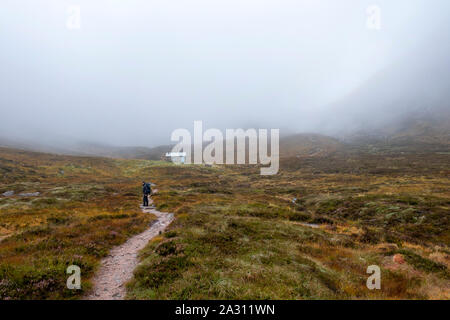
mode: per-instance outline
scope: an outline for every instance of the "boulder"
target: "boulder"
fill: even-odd
[[[403,255],[399,254],[395,254],[393,257],[393,262],[398,263],[396,264],[401,264],[405,263],[405,261]]]

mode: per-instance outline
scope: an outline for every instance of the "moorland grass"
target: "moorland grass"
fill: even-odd
[[[394,177],[392,171],[381,168],[391,166],[387,158],[377,165],[377,172],[369,167],[357,173],[349,173],[347,167],[328,169],[332,160],[322,158],[304,168],[284,166],[276,177],[260,177],[256,168],[232,166],[207,168],[201,166],[152,168],[152,174],[160,184],[160,193],[154,198],[158,208],[176,213],[176,219],[165,234],[151,242],[141,254],[142,263],[135,272],[135,278],[128,286],[128,298],[134,299],[398,299],[449,298],[449,282],[447,278],[449,263],[448,248],[449,240],[448,201],[450,197],[448,176],[442,175],[441,158],[412,172],[406,167],[403,174],[397,161]],[[382,272],[382,290],[371,291],[366,288],[367,267],[373,264],[380,265]],[[392,263],[393,254],[404,254],[406,262],[403,266]],[[359,159],[355,157],[352,162],[361,169],[361,163],[373,162],[373,158],[365,159],[363,154]],[[434,253],[444,257],[444,263],[429,259]]]
[[[152,218],[139,210],[141,180],[149,180],[158,184],[159,193],[154,197],[158,210],[175,213],[176,218],[163,235],[154,238],[140,254],[141,263],[135,271],[135,277],[128,285],[128,298],[137,299],[449,299],[449,209],[450,205],[448,155],[429,153],[397,157],[376,152],[282,159],[279,175],[267,177],[259,175],[259,168],[251,166],[176,166],[165,162],[60,156],[5,149],[0,149],[1,192],[13,190],[17,193],[10,197],[0,197],[0,257],[0,299],[74,299],[83,296],[90,288],[90,278],[109,249],[146,228]],[[66,269],[72,263],[82,268],[82,291],[66,290]],[[380,265],[382,273],[382,289],[371,291],[366,288],[367,267],[373,264]],[[403,254],[406,263],[400,265],[393,263],[393,254]],[[19,197],[18,192],[40,192],[39,197]]]

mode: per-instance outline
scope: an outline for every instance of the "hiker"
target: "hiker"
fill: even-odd
[[[150,183],[145,183],[147,182],[143,181],[143,206],[146,207],[150,204],[149,203],[148,197],[151,193],[151,188]]]

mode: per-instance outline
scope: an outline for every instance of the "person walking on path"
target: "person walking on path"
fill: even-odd
[[[148,207],[149,203],[149,201],[148,197],[151,193],[151,188],[150,183],[145,183],[147,182],[143,181],[143,205],[144,207]]]

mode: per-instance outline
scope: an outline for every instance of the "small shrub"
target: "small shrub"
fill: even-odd
[[[289,220],[294,221],[308,221],[310,219],[310,215],[307,214],[303,212],[295,212],[290,215],[289,216]]]
[[[180,253],[181,250],[180,249],[175,242],[176,241],[166,241],[168,242],[164,242],[158,245],[155,250],[159,255],[165,257],[163,256],[174,255]]]

